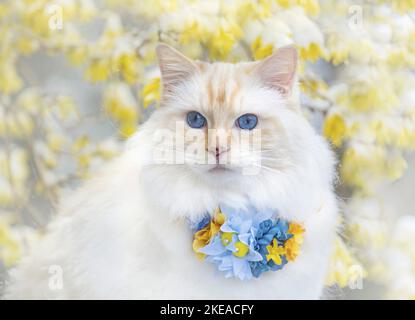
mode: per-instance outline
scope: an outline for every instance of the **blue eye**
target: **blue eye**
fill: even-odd
[[[205,126],[206,122],[206,120],[204,116],[198,112],[194,111],[192,111],[187,114],[187,121],[188,125],[192,128],[201,128]]]
[[[251,130],[255,128],[258,122],[258,119],[256,115],[252,114],[245,114],[241,116],[236,120],[236,121],[239,128],[246,130]]]

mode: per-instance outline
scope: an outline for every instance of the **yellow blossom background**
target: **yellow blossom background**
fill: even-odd
[[[415,204],[411,193],[415,187],[414,158],[415,140],[415,2],[411,0],[332,1],[328,0],[116,0],[5,0],[0,3],[0,280],[5,278],[7,269],[15,264],[56,213],[56,206],[63,191],[77,186],[80,180],[89,177],[96,168],[119,152],[122,142],[131,135],[157,106],[160,98],[160,77],[155,58],[155,46],[160,41],[170,44],[192,58],[214,61],[221,60],[233,62],[263,59],[283,45],[294,44],[300,53],[299,74],[304,112],[318,131],[330,140],[339,157],[337,191],[342,203],[342,218],[339,222],[340,235],[336,241],[327,281],[331,291],[339,298],[361,297],[415,299]]]

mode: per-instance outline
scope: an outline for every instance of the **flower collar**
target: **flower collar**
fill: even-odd
[[[226,278],[233,277],[246,280],[256,277],[267,271],[276,271],[281,269],[289,262],[294,261],[300,252],[300,247],[303,241],[304,228],[300,224],[293,222],[288,222],[280,218],[275,218],[275,211],[269,210],[258,211],[253,208],[246,210],[237,210],[221,205],[212,216],[207,214],[199,221],[193,225],[194,236],[193,249],[198,257],[216,265],[219,271],[224,273]]]

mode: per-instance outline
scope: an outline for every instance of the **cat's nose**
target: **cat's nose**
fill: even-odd
[[[230,150],[229,149],[229,148],[222,147],[224,148],[222,148],[217,146],[213,148],[210,148],[206,151],[208,151],[216,157],[216,159],[219,159],[222,154]]]
[[[220,150],[219,147],[216,147],[215,150],[215,154],[216,158],[219,158],[220,155],[223,151]]]

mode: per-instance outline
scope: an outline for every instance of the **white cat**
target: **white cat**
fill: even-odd
[[[50,225],[44,237],[10,274],[10,283],[6,289],[6,298],[69,299],[145,298],[206,299],[316,299],[322,295],[330,255],[336,231],[337,205],[332,185],[334,174],[334,158],[327,144],[312,128],[303,116],[299,105],[295,74],[297,59],[296,50],[290,47],[281,48],[264,61],[234,64],[192,61],[163,43],[157,48],[162,76],[163,94],[161,106],[129,141],[123,154],[104,168],[81,188],[65,199],[57,217]],[[243,281],[236,278],[225,278],[214,265],[198,259],[192,249],[193,234],[188,221],[196,221],[207,212],[212,212],[221,204],[239,208],[249,205],[258,208],[272,209],[285,219],[301,223],[305,227],[304,239],[299,256],[279,271],[263,273],[261,277]],[[251,133],[252,126],[260,130],[260,136],[253,136],[254,150],[227,143],[242,132]],[[168,163],[169,151],[176,155],[184,155],[184,162],[178,157]],[[161,139],[170,135],[175,137],[170,146]],[[225,134],[225,143],[218,133],[210,134],[213,128]],[[207,153],[190,153],[189,146]],[[242,164],[247,158],[250,165],[251,173]],[[179,137],[194,135],[193,142]],[[227,161],[229,153],[238,155]]]

